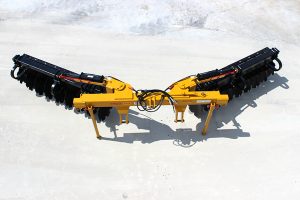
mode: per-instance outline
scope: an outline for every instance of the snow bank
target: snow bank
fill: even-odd
[[[183,30],[204,31],[224,33],[238,36],[256,38],[260,40],[276,40],[285,41],[290,43],[299,42],[300,34],[300,2],[296,0],[285,1],[281,0],[250,1],[248,0],[225,0],[221,1],[213,0],[167,0],[165,1],[153,0],[56,0],[0,0],[0,19],[4,20],[20,18],[39,20],[45,21],[50,23],[84,25],[92,26],[101,29],[119,33],[152,34],[168,34],[177,33]],[[190,33],[182,36],[185,37],[191,37]],[[193,34],[195,38],[197,34]]]

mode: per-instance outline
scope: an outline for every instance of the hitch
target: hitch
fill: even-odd
[[[175,112],[175,122],[184,122],[184,113],[188,105],[210,105],[210,111],[208,114],[202,133],[205,134],[209,125],[212,113],[216,105],[225,106],[228,101],[228,95],[220,94],[219,91],[191,91],[188,89],[196,87],[197,81],[196,77],[193,76],[173,84],[172,89],[168,89],[167,91],[157,90],[147,90],[137,91],[130,85],[114,78],[110,78],[106,83],[108,88],[123,84],[122,89],[115,90],[111,93],[99,94],[83,94],[78,98],[74,98],[73,104],[76,109],[88,109],[91,114],[90,108],[107,107],[115,107],[119,115],[120,120],[120,124],[125,123],[129,123],[129,118],[128,116],[129,108],[136,105],[141,110],[150,111],[154,111],[161,106],[172,105]],[[93,122],[97,137],[99,137],[99,131],[95,124],[96,124],[95,117],[91,117]],[[182,89],[182,83],[186,84],[186,88]],[[178,114],[181,113],[181,119],[178,119]]]

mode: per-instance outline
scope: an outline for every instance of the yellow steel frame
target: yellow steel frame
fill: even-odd
[[[75,108],[88,110],[91,116],[97,137],[101,138],[93,111],[94,108],[101,107],[115,107],[119,115],[120,124],[124,123],[128,124],[129,122],[128,115],[130,107],[137,105],[138,100],[137,95],[130,84],[121,81],[112,77],[106,77],[104,83],[89,83],[100,85],[106,87],[107,93],[97,94],[83,94],[78,98],[74,98],[73,104]],[[219,91],[194,91],[198,82],[196,76],[190,76],[172,84],[169,88],[169,93],[176,102],[174,106],[175,110],[175,122],[184,122],[184,113],[188,105],[209,105],[209,111],[204,126],[202,130],[202,134],[205,135],[207,131],[212,114],[216,106],[218,105],[222,106],[228,104],[228,95],[219,94]],[[145,99],[148,107],[155,107],[163,98],[161,93],[154,93]],[[164,99],[161,105],[170,105],[169,99]],[[179,113],[181,113],[180,120],[178,117]]]

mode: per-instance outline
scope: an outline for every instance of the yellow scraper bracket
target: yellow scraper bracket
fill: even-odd
[[[131,106],[138,106],[142,107],[142,110],[150,111],[156,111],[160,106],[169,105],[173,106],[175,113],[175,122],[184,122],[184,113],[188,105],[205,105],[209,106],[209,110],[202,132],[203,136],[206,134],[213,112],[216,106],[225,106],[228,102],[228,95],[224,95],[217,91],[194,91],[198,81],[195,76],[191,76],[174,83],[164,91],[160,90],[136,90],[129,84],[111,77],[105,79],[105,85],[107,93],[93,94],[81,94],[79,98],[74,98],[73,104],[76,109],[86,109],[90,114],[96,134],[97,138],[101,137],[96,123],[96,119],[93,112],[93,109],[101,107],[113,107],[118,111],[120,124],[125,123],[129,123],[128,113]]]

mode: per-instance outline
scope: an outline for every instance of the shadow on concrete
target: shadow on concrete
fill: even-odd
[[[240,137],[250,137],[250,133],[243,131],[239,123],[236,119],[243,111],[250,107],[254,108],[258,106],[255,101],[255,100],[279,87],[286,89],[290,88],[287,83],[288,79],[277,74],[269,77],[267,81],[260,84],[258,87],[251,90],[247,93],[243,93],[239,98],[235,98],[225,107],[220,108],[219,110],[214,112],[210,127],[206,136],[202,136],[201,132],[207,113],[207,112],[203,110],[201,106],[197,106],[190,109],[201,122],[196,125],[196,130],[192,132],[192,129],[176,129],[175,131],[167,125],[150,118],[141,113],[130,110],[129,117],[130,122],[136,125],[140,129],[144,132],[136,133],[124,133],[122,137],[117,136],[117,127],[119,124],[119,117],[115,109],[112,109],[110,114],[105,121],[105,125],[110,128],[110,131],[114,134],[114,138],[107,138],[103,137],[102,139],[111,141],[128,143],[132,143],[139,140],[142,143],[150,143],[163,140],[173,140],[174,145],[185,147],[193,146],[195,143],[207,140],[211,138],[223,138],[236,139]],[[90,119],[90,116],[84,111],[77,111],[76,109],[70,108],[61,103],[56,103],[57,106],[63,106],[67,110],[72,110],[77,114],[83,114],[85,117]],[[218,130],[216,129],[221,128],[227,123],[232,122],[236,128],[234,129]],[[49,99],[44,95],[35,95],[39,97],[44,97],[49,102],[54,102],[54,99]],[[97,115],[95,115],[98,123],[100,121]]]
[[[136,141],[139,141],[146,144],[158,141],[167,140],[173,140],[173,144],[179,146],[186,147],[190,147],[200,141],[204,141],[210,138],[219,138],[221,137],[235,139],[239,137],[249,137],[251,134],[244,132],[239,128],[235,129],[221,130],[210,131],[206,136],[202,136],[201,132],[203,124],[203,120],[198,124],[195,131],[191,129],[176,129],[175,131],[165,124],[159,122],[150,118],[140,117],[138,112],[130,110],[129,116],[130,122],[136,125],[140,129],[145,130],[149,130],[146,132],[124,133],[122,137],[116,136],[115,127],[113,131],[115,135],[114,134],[114,138],[101,137],[104,140],[114,141],[117,142],[132,143]],[[212,126],[211,130],[212,129],[217,128]],[[116,123],[114,127],[118,125]]]
[[[110,141],[128,143],[132,143],[139,140],[142,143],[150,143],[163,140],[173,140],[174,145],[185,147],[190,147],[199,142],[214,138],[223,138],[236,139],[240,137],[250,137],[250,133],[245,132],[241,129],[240,125],[236,119],[243,111],[250,107],[254,108],[258,106],[255,101],[256,99],[279,87],[286,89],[290,88],[287,84],[288,80],[286,77],[282,77],[276,74],[268,78],[266,82],[260,84],[258,87],[251,90],[247,93],[242,94],[239,98],[235,98],[225,107],[215,111],[212,120],[210,127],[206,136],[200,135],[207,113],[200,107],[194,107],[193,109],[195,116],[202,120],[196,127],[196,131],[192,131],[192,129],[176,129],[175,131],[168,126],[144,115],[140,117],[143,114],[130,110],[129,115],[130,122],[136,125],[139,129],[148,130],[147,132],[135,133],[124,133],[122,137],[118,137],[116,133],[116,126],[118,126],[118,116],[117,112],[113,109],[105,124],[114,134],[114,138],[103,137],[102,139]],[[233,122],[235,129],[217,130],[217,129],[222,127],[229,122]]]

